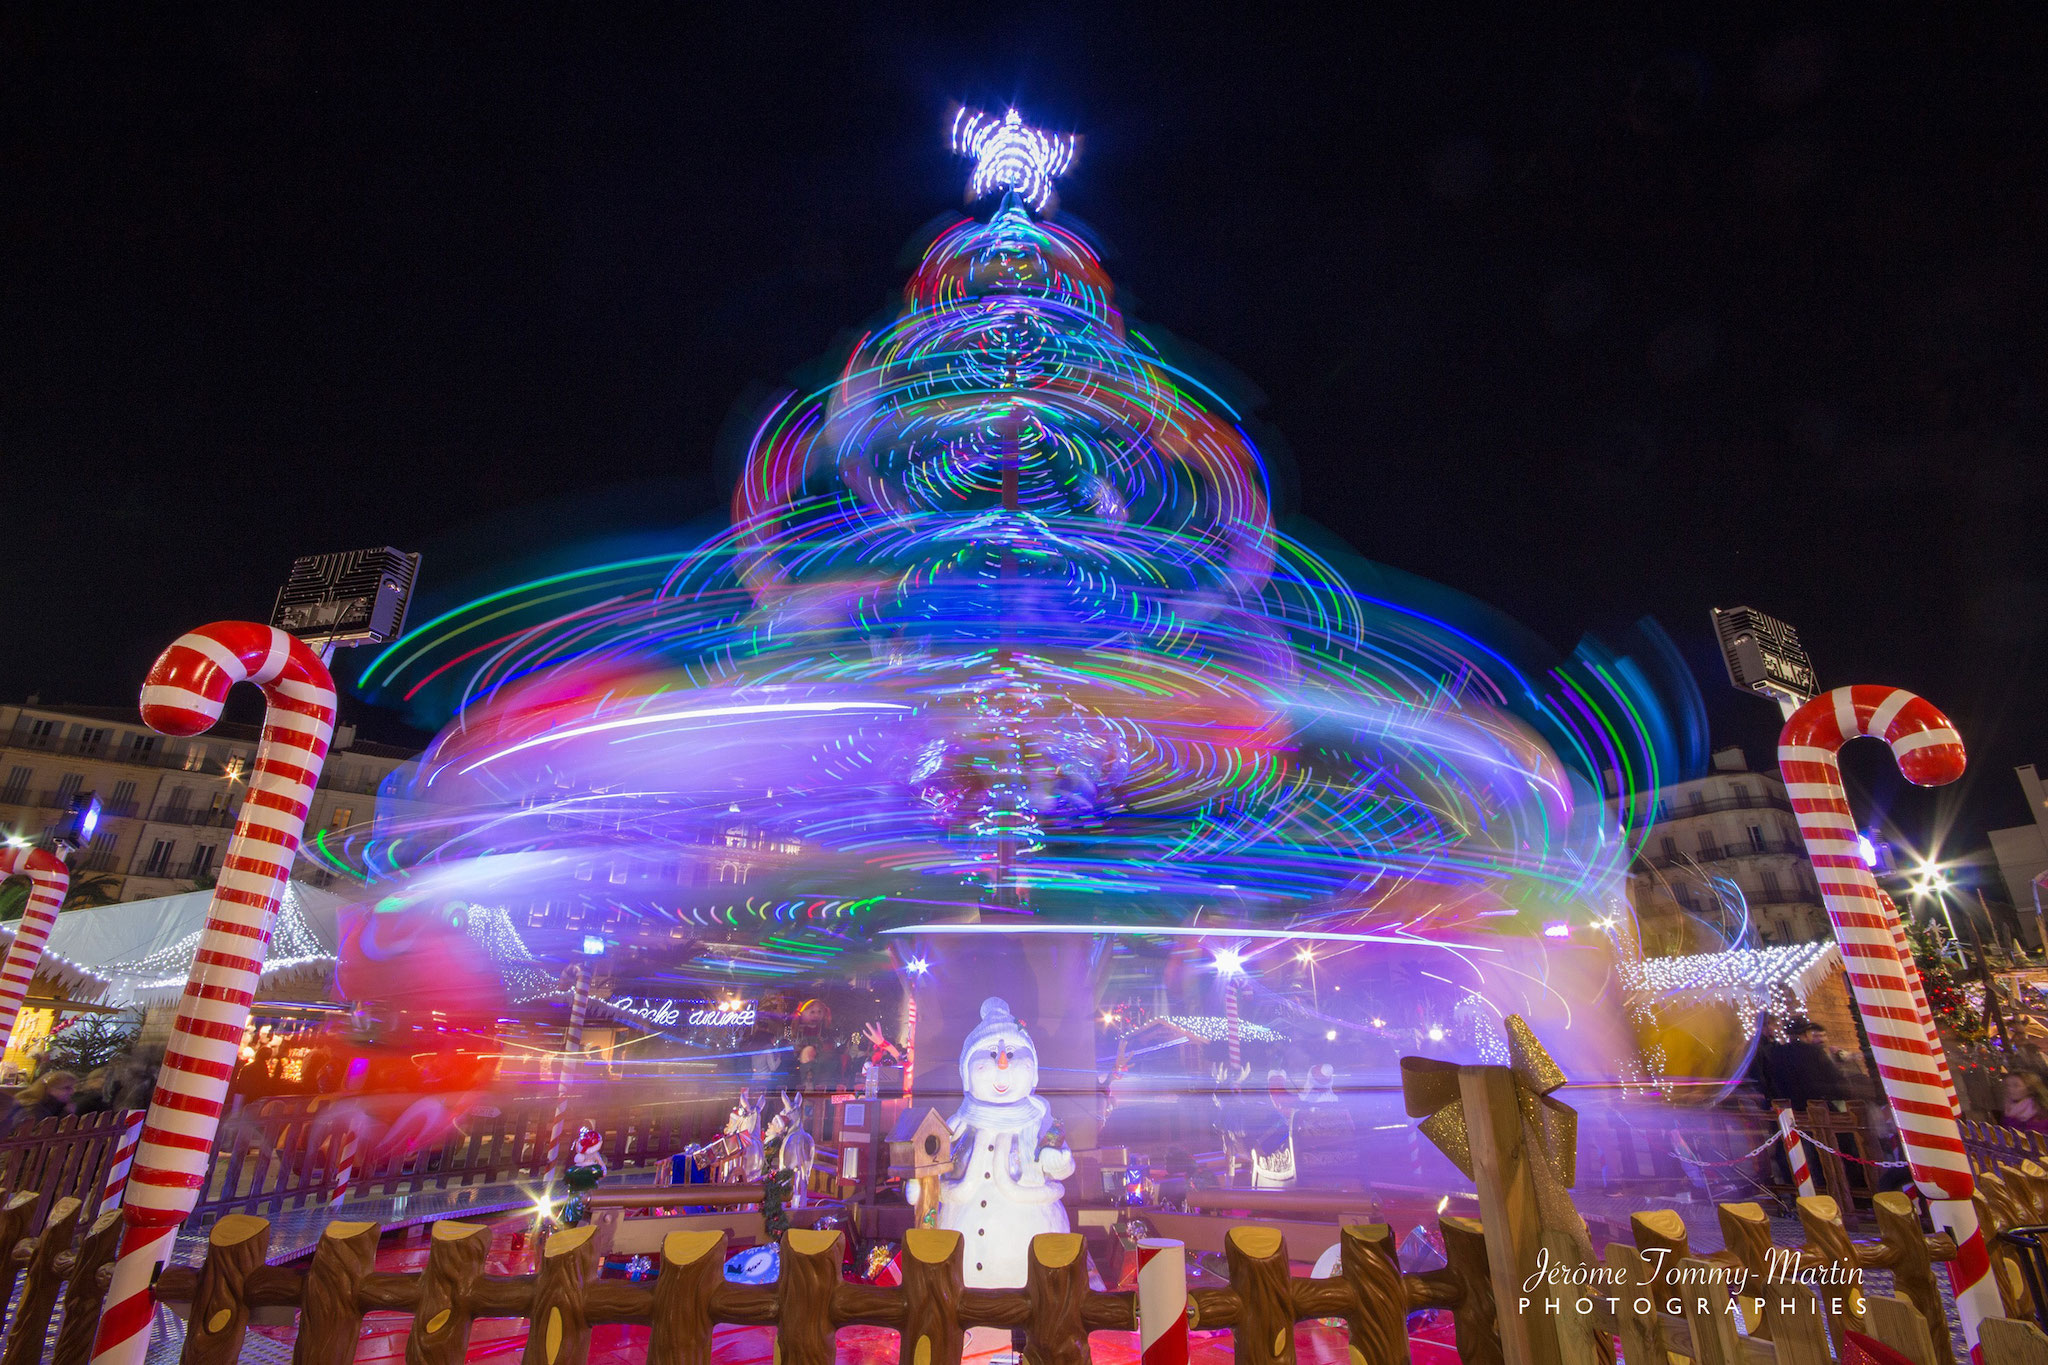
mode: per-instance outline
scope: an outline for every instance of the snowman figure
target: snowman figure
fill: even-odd
[[[1020,1287],[1025,1284],[1030,1238],[1040,1233],[1069,1231],[1060,1180],[1073,1174],[1076,1162],[1045,1100],[1035,1095],[1039,1067],[1032,1042],[1003,999],[991,996],[981,1004],[979,1024],[968,1034],[959,1057],[964,1100],[949,1122],[956,1160],[954,1177],[940,1181],[939,1227],[961,1232],[965,1242],[965,1283],[971,1287]]]

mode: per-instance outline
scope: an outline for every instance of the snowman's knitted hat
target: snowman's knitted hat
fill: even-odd
[[[962,1044],[961,1057],[963,1072],[969,1057],[978,1051],[991,1047],[999,1039],[1007,1042],[1012,1052],[1026,1052],[1035,1056],[1035,1048],[1024,1028],[1014,1017],[1007,1002],[1001,997],[991,996],[984,1000],[980,1008],[980,1023],[968,1033]]]

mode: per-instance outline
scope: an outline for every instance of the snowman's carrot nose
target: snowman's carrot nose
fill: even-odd
[[[996,1062],[998,1070],[1006,1070],[1010,1063],[1010,1054],[1006,1044],[1000,1044]]]

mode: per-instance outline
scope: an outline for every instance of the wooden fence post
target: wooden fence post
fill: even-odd
[[[1653,1268],[1637,1249],[1614,1240],[1605,1247],[1605,1265],[1611,1271],[1623,1302],[1616,1318],[1621,1351],[1626,1365],[1670,1365],[1670,1344],[1661,1313],[1664,1303],[1652,1280]],[[1640,1299],[1650,1299],[1650,1312],[1637,1312]]]
[[[1986,1365],[2043,1365],[2048,1362],[2048,1336],[2032,1321],[2003,1318],[1984,1319],[1981,1325],[1981,1344]]]
[[[1081,1309],[1089,1287],[1081,1233],[1039,1233],[1030,1242],[1026,1295],[1029,1307],[1024,1354],[1025,1365],[1088,1365],[1089,1357]],[[1246,1229],[1236,1229],[1231,1233],[1232,1277],[1235,1283],[1235,1238]],[[1283,1252],[1281,1262],[1284,1271],[1286,1264]]]
[[[239,1358],[249,1316],[249,1305],[245,1289],[250,1274],[264,1266],[270,1239],[270,1226],[267,1220],[248,1214],[227,1214],[214,1225],[209,1236],[208,1251],[198,1277],[181,1358],[182,1365],[233,1365]]]
[[[547,1239],[533,1293],[529,1331],[521,1365],[587,1365],[590,1341],[590,1324],[585,1302],[585,1289],[598,1267],[592,1227],[587,1225],[555,1233]]]
[[[89,1365],[105,1288],[100,1282],[101,1271],[109,1266],[117,1253],[122,1223],[119,1207],[104,1211],[97,1217],[76,1250],[63,1301],[63,1318],[52,1355],[52,1365]]]
[[[1751,1291],[1738,1296],[1749,1335],[1760,1341],[1773,1340],[1778,1305],[1763,1292],[1771,1266],[1772,1230],[1767,1216],[1756,1202],[1722,1203],[1718,1208],[1718,1219],[1727,1256],[1747,1273],[1745,1288]]]
[[[406,1344],[406,1365],[461,1365],[466,1353],[473,1315],[472,1299],[476,1282],[480,1278],[490,1243],[489,1228],[481,1223],[439,1222],[432,1225],[430,1246],[411,1329]]]
[[[1503,1365],[1497,1306],[1489,1266],[1488,1253],[1482,1225],[1478,1221],[1455,1216],[1439,1218],[1439,1228],[1444,1240],[1446,1263],[1443,1273],[1455,1279],[1459,1286],[1459,1298],[1452,1308],[1458,1355],[1464,1365]]]
[[[1247,1226],[1232,1227],[1224,1239],[1229,1275],[1229,1292],[1237,1306],[1233,1323],[1234,1359],[1240,1365],[1294,1365],[1295,1357],[1292,1289],[1288,1259],[1282,1234],[1275,1229]],[[1202,1327],[1216,1325],[1206,1311],[1201,1314]]]
[[[32,1231],[32,1218],[40,1196],[32,1191],[11,1195],[0,1208],[0,1305],[4,1305],[11,1297],[19,1271],[13,1251]]]
[[[69,1250],[83,1206],[76,1197],[58,1199],[40,1236],[35,1239],[27,1268],[27,1281],[15,1310],[4,1352],[0,1352],[0,1365],[39,1365],[51,1314],[56,1306],[61,1286],[58,1257]]]
[[[648,1354],[649,1365],[711,1365],[713,1328],[711,1309],[713,1297],[724,1281],[726,1234],[722,1229],[680,1231],[668,1235],[663,1241],[661,1266],[655,1287]]]
[[[965,1333],[960,1320],[964,1289],[964,1238],[958,1231],[913,1227],[904,1234],[901,1265],[907,1308],[900,1339],[899,1365],[960,1365]]]
[[[837,1231],[793,1228],[783,1233],[780,1250],[780,1272],[774,1287],[777,1313],[777,1359],[781,1365],[833,1365],[836,1326],[833,1317],[834,1291],[842,1279],[839,1235]]]
[[[1873,1210],[1882,1244],[1881,1267],[1892,1270],[1896,1292],[1913,1304],[1928,1324],[1946,1324],[1946,1314],[1926,1240],[1910,1200],[1898,1191],[1883,1191],[1874,1196]],[[1946,1331],[1931,1331],[1933,1365],[1955,1365],[1952,1343]]]
[[[1872,1337],[1916,1362],[1932,1362],[1934,1355],[1927,1322],[1913,1305],[1896,1296],[1872,1295],[1867,1298],[1866,1315]],[[1946,1317],[1941,1322],[1946,1329]]]
[[[1823,1297],[1828,1302],[1831,1337],[1839,1355],[1844,1329],[1866,1331],[1864,1316],[1865,1305],[1857,1269],[1857,1257],[1835,1200],[1825,1195],[1798,1198],[1797,1210],[1808,1239],[1801,1261],[1802,1267],[1825,1266],[1832,1272]]]
[[[1679,1264],[1680,1283],[1674,1291],[1679,1297],[1692,1340],[1692,1356],[1697,1365],[1744,1365],[1746,1358],[1734,1324],[1731,1299],[1726,1281],[1715,1277],[1721,1270],[1698,1257],[1690,1257]]]
[[[1341,1229],[1340,1273],[1352,1299],[1352,1307],[1344,1314],[1353,1360],[1362,1359],[1375,1365],[1404,1365],[1411,1360],[1406,1322],[1405,1292],[1390,1226],[1352,1226]]]
[[[358,1298],[364,1280],[373,1269],[381,1230],[376,1223],[338,1220],[327,1224],[316,1247],[304,1286],[300,1317],[293,1352],[293,1365],[351,1365],[355,1358],[364,1314]]]

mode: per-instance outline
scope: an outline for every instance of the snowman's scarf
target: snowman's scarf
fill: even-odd
[[[968,1129],[1021,1133],[1035,1128],[1041,1129],[1051,1115],[1048,1101],[1035,1095],[1028,1095],[1016,1101],[996,1103],[982,1100],[970,1094],[964,1095],[961,1104],[948,1122],[952,1132],[958,1133]]]

